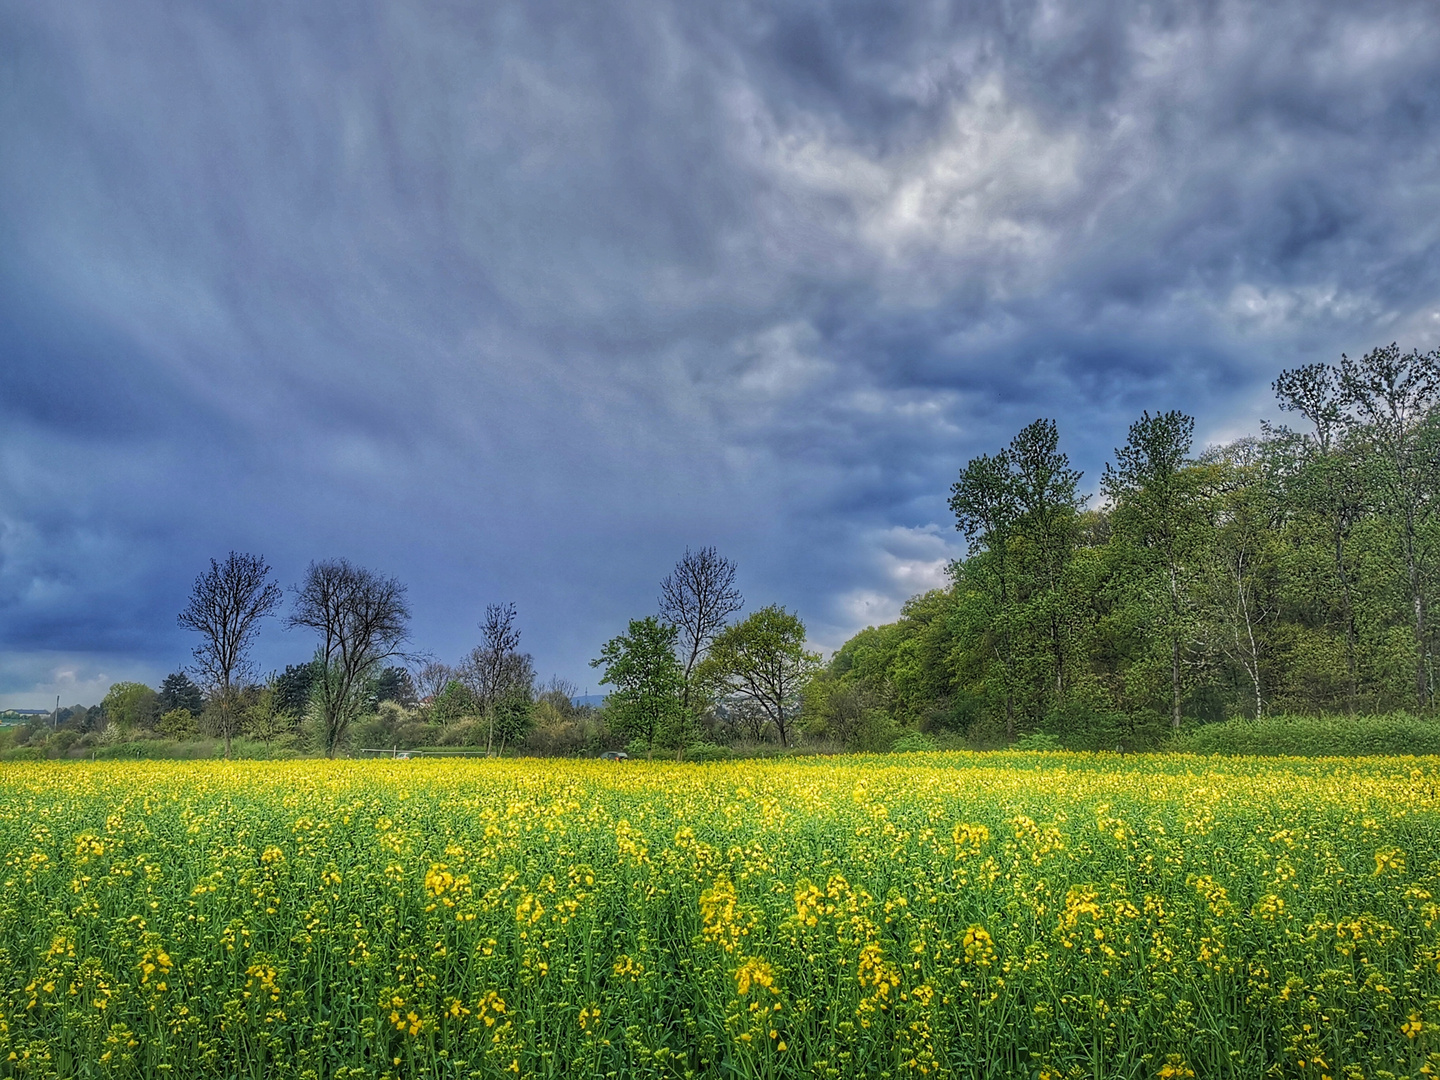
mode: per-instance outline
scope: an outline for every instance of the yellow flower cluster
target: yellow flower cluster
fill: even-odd
[[[752,986],[768,990],[773,994],[780,994],[775,985],[774,972],[770,965],[762,960],[753,957],[745,960],[735,973],[736,993],[741,997],[747,996]]]

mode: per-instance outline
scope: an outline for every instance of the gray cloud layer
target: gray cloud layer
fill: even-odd
[[[1058,417],[1067,447],[1092,476],[1140,408],[1187,407],[1215,439],[1247,430],[1269,406],[1266,384],[1280,366],[1393,340],[1427,347],[1440,338],[1440,27],[1431,4],[664,4],[195,4],[11,3],[0,15],[0,704],[22,704],[176,666],[187,647],[173,617],[204,560],[232,548],[263,551],[289,583],[311,558],[342,554],[398,575],[412,586],[418,645],[450,658],[469,645],[486,601],[515,599],[540,666],[585,681],[599,642],[653,605],[657,582],[685,545],[715,544],[740,562],[747,597],[797,608],[826,646],[935,582],[956,546],[943,501],[956,468],[1040,414]],[[261,649],[267,665],[304,658],[310,644],[274,629]]]

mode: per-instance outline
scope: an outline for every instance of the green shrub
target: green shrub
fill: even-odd
[[[134,739],[129,741],[100,744],[91,751],[97,760],[134,759],[157,760],[195,760],[217,756],[218,743],[214,740],[194,741],[178,741],[162,739]]]
[[[52,758],[58,758],[66,756],[74,745],[79,741],[79,733],[71,729],[63,729],[52,734],[45,744],[45,755]]]
[[[441,747],[485,747],[487,731],[486,723],[481,718],[471,718],[444,725],[433,731],[433,745]],[[426,725],[433,729],[437,725]]]
[[[846,741],[846,747],[854,751],[881,753],[891,749],[899,731],[893,719],[881,709],[867,709],[858,720]]]
[[[1201,754],[1280,756],[1440,755],[1440,721],[1421,719],[1403,712],[1370,716],[1342,717],[1275,716],[1258,720],[1238,719],[1200,726],[1183,732],[1173,743],[1176,750]]]
[[[931,752],[937,749],[937,744],[931,736],[921,732],[908,732],[893,742],[889,752],[896,753]]]
[[[542,756],[553,756],[579,753],[586,747],[586,733],[581,718],[549,715],[547,710],[542,711],[538,706],[536,710],[541,712],[542,722],[533,727],[523,742],[523,749],[526,753]]]
[[[1053,736],[1064,749],[1080,751],[1111,751],[1136,752],[1160,748],[1171,735],[1169,718],[1152,710],[1139,710],[1127,713],[1086,701],[1072,701],[1050,711],[1045,718],[1042,729],[1045,734]]]
[[[198,721],[188,708],[178,708],[166,712],[159,719],[156,725],[156,733],[164,737],[174,739],[182,739],[193,738],[199,734]]]
[[[721,746],[715,744],[702,742],[693,744],[686,748],[684,756],[686,760],[697,762],[708,762],[729,760],[733,757],[733,753],[729,747]]]
[[[390,749],[394,744],[394,728],[378,717],[372,715],[363,717],[351,728],[352,743],[356,749]]]

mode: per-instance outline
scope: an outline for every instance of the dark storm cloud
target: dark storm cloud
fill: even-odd
[[[686,545],[716,544],[739,561],[748,598],[796,607],[825,646],[935,583],[957,550],[944,499],[957,466],[1047,414],[1090,479],[1141,408],[1194,410],[1207,438],[1239,435],[1269,409],[1265,387],[1279,367],[1393,340],[1428,347],[1440,336],[1439,33],[1431,4],[664,4],[193,4],[137,3],[11,4],[0,19],[0,700],[33,705],[47,692],[95,694],[109,677],[156,677],[185,658],[173,615],[206,559],[232,548],[265,552],[287,584],[314,558],[342,554],[403,577],[413,591],[417,645],[452,659],[470,644],[486,601],[517,600],[539,666],[585,681],[599,642],[653,605],[657,581]],[[266,665],[303,659],[310,643],[274,628],[262,643]]]

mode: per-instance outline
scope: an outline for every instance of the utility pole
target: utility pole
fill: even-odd
[[[53,715],[52,730],[58,729],[58,716],[60,704],[60,697],[57,693],[55,710]]]

